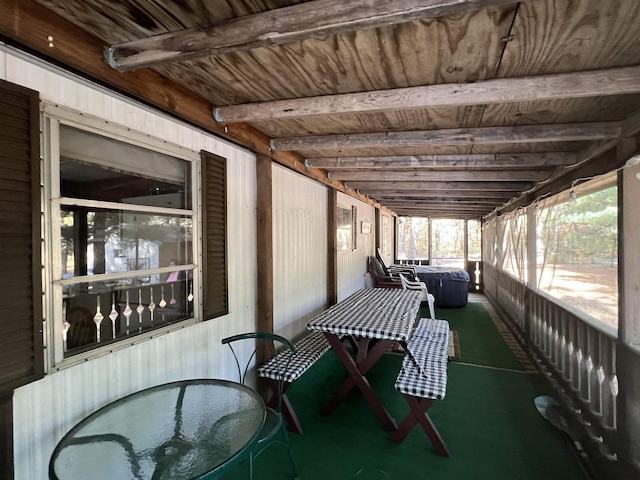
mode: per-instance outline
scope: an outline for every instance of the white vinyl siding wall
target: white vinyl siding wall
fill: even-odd
[[[341,251],[337,253],[338,275],[338,301],[341,301],[356,291],[365,287],[365,274],[368,268],[368,257],[375,254],[375,227],[375,208],[357,200],[345,194],[338,192],[337,199],[338,204],[344,206],[355,206],[357,209],[357,223],[356,227],[357,245],[357,249],[350,251]],[[361,234],[361,221],[368,220],[372,225],[371,233],[367,234]]]
[[[194,324],[173,332],[148,339],[81,364],[48,374],[43,379],[14,391],[14,440],[15,480],[47,479],[47,467],[50,455],[57,442],[73,425],[98,408],[120,397],[150,386],[184,378],[211,377],[236,379],[228,349],[219,343],[227,335],[255,329],[256,307],[256,189],[255,156],[249,151],[242,149],[110,93],[85,81],[57,72],[55,67],[46,65],[0,45],[0,77],[8,81],[39,91],[42,99],[131,129],[196,152],[203,149],[228,159],[228,238],[229,314],[207,322]]]
[[[274,331],[288,338],[296,338],[306,331],[306,323],[309,318],[325,309],[327,300],[327,219],[328,197],[327,187],[290,170],[274,164],[272,177],[273,187],[273,241]]]

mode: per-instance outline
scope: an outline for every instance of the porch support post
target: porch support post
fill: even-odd
[[[620,436],[619,446],[627,451],[622,452],[626,460],[640,465],[640,439],[637,434],[640,430],[640,377],[637,373],[640,369],[640,298],[637,294],[640,290],[640,250],[636,247],[640,241],[640,225],[637,220],[640,201],[640,181],[636,175],[640,175],[640,164],[622,169],[620,174],[619,211],[619,280],[620,289],[619,307],[619,338],[616,359],[616,369],[620,390],[617,401],[618,429]],[[638,143],[632,139],[627,139],[619,144],[618,155],[627,159],[639,152]]]
[[[525,290],[525,296],[524,300],[525,304],[525,333],[527,343],[531,343],[531,338],[532,308],[531,304],[532,298],[532,292],[536,291],[537,283],[537,230],[536,207],[535,203],[530,205],[526,209],[527,233],[526,241],[527,261],[527,287]]]
[[[469,247],[468,249],[469,244],[468,239],[468,219],[464,219],[464,241],[463,245],[464,269],[468,271],[468,253]]]
[[[274,333],[273,302],[273,237],[272,230],[273,226],[272,211],[272,159],[266,155],[258,154],[256,164],[257,188],[257,266],[257,331],[270,333]],[[257,361],[260,365],[274,354],[265,350],[266,342],[259,342],[257,354]]]
[[[337,191],[330,188],[328,192],[327,237],[327,304],[331,306],[337,303],[338,296],[337,273]]]
[[[382,247],[381,242],[381,233],[384,234],[381,230],[382,230],[382,221],[381,212],[379,208],[375,208],[375,216],[374,220],[375,226],[375,242],[374,249],[380,248]],[[395,264],[395,257],[394,262]]]
[[[427,265],[435,265],[433,264],[433,260],[432,237],[432,222],[433,220],[430,216],[428,219],[428,256]]]

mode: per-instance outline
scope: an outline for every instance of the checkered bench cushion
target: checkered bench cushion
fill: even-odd
[[[396,380],[395,388],[404,394],[419,397],[437,399],[445,398],[446,391],[448,356],[449,326],[448,322],[441,320],[435,320],[422,318],[415,328],[411,338],[407,345],[407,349],[400,372]]]
[[[403,364],[395,383],[395,388],[404,394],[419,397],[437,399],[443,399],[446,393],[447,375],[447,357],[446,350],[444,354],[436,348],[427,352],[422,365],[418,365],[413,356],[408,354],[404,356]]]
[[[422,348],[426,345],[433,344],[441,346],[447,352],[450,333],[450,327],[448,321],[426,318],[421,318],[418,324],[415,328],[408,344],[409,349],[413,348],[417,349]]]
[[[450,324],[445,320],[441,320],[426,318],[420,318],[418,325],[415,328],[412,334],[412,338],[419,337],[428,337],[436,335],[448,335],[450,330]]]
[[[291,383],[298,379],[304,373],[325,353],[331,348],[323,333],[319,332],[313,332],[307,335],[294,344],[298,353],[292,357],[284,381]],[[258,368],[257,372],[258,376],[278,380],[278,362],[282,368],[286,363],[289,354],[287,350],[275,356]]]

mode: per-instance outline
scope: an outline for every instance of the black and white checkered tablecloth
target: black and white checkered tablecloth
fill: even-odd
[[[308,322],[308,330],[333,333],[339,335],[354,335],[359,337],[400,341],[408,341],[419,311],[422,292],[413,290],[375,288],[361,290],[357,292],[318,315]]]

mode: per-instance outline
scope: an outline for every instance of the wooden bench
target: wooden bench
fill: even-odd
[[[448,458],[450,454],[438,431],[426,412],[436,400],[444,399],[446,393],[449,335],[449,325],[447,321],[421,318],[408,343],[402,366],[395,384],[395,388],[402,393],[411,410],[391,438],[396,443],[401,443],[406,437],[416,424],[420,424],[433,446],[437,454]]]
[[[291,431],[298,434],[303,432],[301,425],[286,393],[290,385],[299,378],[325,353],[331,348],[324,335],[320,332],[313,332],[294,343],[297,353],[291,358],[282,389],[282,412]],[[265,378],[271,390],[271,395],[268,402],[269,407],[275,407],[277,403],[278,371],[277,365],[282,366],[288,360],[288,352],[282,352],[269,360],[256,370],[259,377]]]

